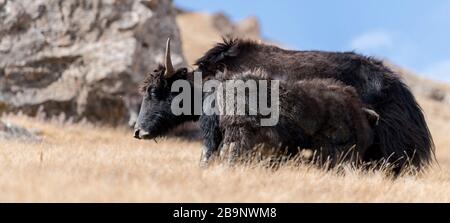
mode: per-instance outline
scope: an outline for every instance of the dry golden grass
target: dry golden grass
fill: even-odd
[[[229,168],[218,165],[208,169],[201,169],[198,165],[201,143],[168,138],[159,142],[134,140],[129,130],[93,126],[89,124],[62,124],[56,121],[47,122],[21,116],[7,116],[3,119],[41,132],[44,138],[41,143],[29,143],[18,141],[0,141],[0,201],[7,202],[450,202],[450,140],[448,136],[450,115],[450,108],[432,101],[420,100],[426,108],[427,115],[437,146],[437,157],[441,166],[435,166],[422,176],[408,176],[393,180],[385,177],[382,172],[364,173],[353,170],[346,171],[345,175],[323,171],[305,166],[285,166],[276,171],[265,169],[261,167],[249,167]]]

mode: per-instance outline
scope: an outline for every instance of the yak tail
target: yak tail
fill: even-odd
[[[375,146],[379,148],[378,153],[381,152],[381,154],[371,154],[390,158],[386,161],[392,163],[395,171],[399,172],[408,166],[420,170],[429,165],[435,158],[435,148],[433,140],[421,108],[408,87],[403,82],[398,79],[391,79],[389,87],[384,90],[386,99],[376,105],[375,109],[380,117],[379,123],[375,128]]]

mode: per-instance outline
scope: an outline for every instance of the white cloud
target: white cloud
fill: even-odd
[[[438,80],[441,80],[450,81],[450,59],[448,59],[436,63],[432,65],[422,73],[428,77]]]
[[[384,31],[378,30],[380,31],[370,31],[362,34],[356,37],[351,41],[350,46],[352,49],[363,51],[381,49],[385,48],[389,48],[394,45],[393,44],[393,38],[391,34],[385,31]]]

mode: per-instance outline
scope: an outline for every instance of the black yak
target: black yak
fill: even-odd
[[[374,141],[362,157],[364,161],[376,161],[385,159],[396,164],[396,171],[409,164],[418,169],[431,162],[434,149],[432,139],[420,108],[407,86],[400,80],[398,76],[379,61],[353,53],[338,53],[314,51],[290,51],[281,49],[277,47],[241,40],[231,40],[217,45],[197,61],[198,69],[207,78],[215,78],[219,73],[230,74],[261,68],[266,72],[269,78],[282,80],[289,82],[314,78],[329,78],[338,80],[346,85],[354,87],[363,103],[375,110],[380,116],[379,124],[374,128]],[[164,135],[169,130],[185,122],[200,120],[200,125],[204,135],[203,162],[207,162],[213,154],[218,151],[223,136],[219,129],[219,117],[215,115],[208,116],[194,115],[175,115],[171,113],[170,107],[174,94],[170,89],[171,84],[178,79],[192,79],[191,74],[184,68],[175,71],[170,62],[170,50],[167,46],[166,57],[166,65],[160,67],[147,77],[144,87],[144,95],[140,113],[135,128],[135,137],[149,139]]]
[[[295,51],[282,49],[278,47],[239,39],[230,39],[218,44],[207,52],[204,56],[197,60],[196,64],[205,77],[216,76],[221,73],[235,73],[259,68],[265,70],[271,78],[283,80],[288,82],[312,78],[330,78],[335,79],[355,88],[363,103],[370,105],[380,116],[380,123],[374,128],[375,133],[373,145],[368,149],[364,157],[366,161],[385,159],[396,165],[396,171],[400,170],[405,166],[411,166],[418,170],[431,163],[434,153],[434,146],[432,138],[421,109],[410,90],[401,80],[399,76],[381,62],[373,58],[367,57],[351,52]],[[213,144],[211,148],[217,145]]]
[[[239,103],[246,108],[246,115],[230,115],[224,114],[219,116],[219,128],[223,135],[223,140],[220,147],[220,158],[232,163],[238,160],[248,160],[246,155],[265,154],[276,159],[281,156],[291,157],[297,155],[301,149],[311,149],[314,153],[313,161],[317,164],[326,164],[333,168],[337,163],[350,162],[355,165],[361,164],[367,148],[372,144],[373,136],[373,128],[378,122],[379,117],[374,111],[364,106],[354,88],[333,79],[312,79],[293,82],[279,82],[278,90],[270,88],[271,82],[263,85],[260,81],[274,81],[266,78],[262,71],[254,71],[247,74],[239,74],[231,76],[231,80],[243,80],[239,82],[232,82],[237,89],[244,89],[249,86],[250,80],[256,86],[254,92],[250,90],[248,94],[239,95],[236,91],[232,92],[222,91],[216,92],[218,98],[233,98],[232,107],[239,107]],[[261,125],[261,120],[268,116],[257,112],[253,115],[248,114],[250,109],[256,109],[250,100],[251,93],[267,92],[263,97],[267,97],[267,102],[274,90],[277,90],[277,95],[279,111],[276,125],[267,126]]]

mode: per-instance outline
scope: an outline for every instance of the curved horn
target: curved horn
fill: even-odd
[[[166,70],[164,76],[167,77],[167,78],[172,76],[175,72],[175,71],[172,64],[170,50],[170,36],[167,40],[166,46],[165,59],[165,64]]]

